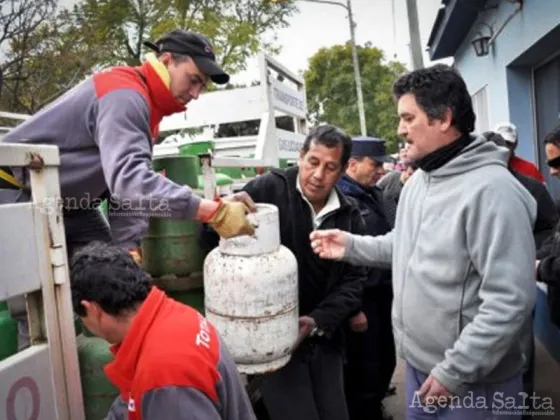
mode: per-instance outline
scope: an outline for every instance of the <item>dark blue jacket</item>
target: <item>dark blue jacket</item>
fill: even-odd
[[[350,177],[345,174],[338,182],[338,186],[343,193],[348,196],[354,198],[358,205],[366,226],[366,230],[367,234],[372,236],[383,235],[391,231],[391,228],[386,216],[384,204],[383,193],[381,189],[375,186],[369,189],[363,187]],[[392,285],[391,274],[391,270],[371,268],[366,283],[366,287],[371,287],[381,285]]]

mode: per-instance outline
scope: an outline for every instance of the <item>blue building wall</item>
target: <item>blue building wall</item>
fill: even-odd
[[[503,29],[496,39],[487,56],[477,57],[471,43],[477,33],[489,34],[489,29],[478,24],[483,21],[498,30],[515,9],[517,5],[501,0],[498,10],[487,11],[482,13],[454,56],[456,68],[461,72],[472,94],[486,86],[487,91],[490,128],[502,121],[511,121],[518,126],[520,142],[516,154],[539,164],[539,151],[542,157],[542,138],[538,138],[535,113],[533,78],[533,69],[560,51],[560,0],[525,0],[523,8]],[[551,324],[550,320],[546,288],[538,287],[535,321],[535,333],[553,357],[560,363],[560,330]],[[560,182],[548,178],[547,182],[555,200],[560,198]],[[546,166],[541,158],[541,171],[546,171]],[[551,85],[551,90],[557,88]]]
[[[518,60],[529,53],[543,37],[560,25],[560,0],[525,0],[522,11],[515,16],[503,29],[491,47],[490,54],[484,57],[477,57],[471,43],[477,33],[489,34],[489,29],[479,23],[484,22],[498,30],[517,6],[505,0],[501,0],[498,10],[491,10],[481,13],[477,22],[472,28],[455,55],[455,64],[465,79],[472,94],[487,85],[490,127],[502,121],[512,121],[518,126],[520,138],[517,154],[527,159],[537,163],[536,128],[534,124],[533,92],[532,87],[532,67],[547,58],[548,51],[541,48],[541,54],[533,52],[531,60],[516,64]],[[556,46],[560,49],[560,42]]]

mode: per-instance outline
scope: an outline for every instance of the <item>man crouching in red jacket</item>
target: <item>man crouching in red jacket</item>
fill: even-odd
[[[145,419],[254,420],[255,416],[248,397],[239,377],[235,364],[213,326],[197,311],[170,298],[152,284],[150,276],[141,269],[126,251],[100,243],[94,243],[76,252],[71,263],[71,280],[73,307],[85,326],[94,334],[113,344],[111,350],[116,358],[105,367],[105,374],[121,392],[108,414],[107,420],[125,419],[134,420]]]

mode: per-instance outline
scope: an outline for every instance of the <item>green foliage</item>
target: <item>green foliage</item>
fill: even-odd
[[[304,75],[306,83],[308,106],[310,113],[310,119],[319,122],[326,122],[339,126],[353,136],[360,135],[360,127],[354,69],[352,59],[351,47],[349,43],[345,45],[338,45],[328,48],[322,48],[309,59],[309,66]],[[398,118],[394,101],[392,97],[392,85],[398,76],[404,73],[406,69],[400,62],[385,62],[383,52],[367,43],[366,45],[357,47],[362,84],[367,129],[368,135],[379,137],[387,140],[387,146],[391,152],[396,152],[399,139],[397,135]]]
[[[107,58],[111,63],[139,64],[144,51],[142,42],[148,39],[154,40],[170,30],[177,28],[187,29],[205,35],[214,46],[218,61],[230,72],[244,71],[247,58],[264,48],[270,52],[276,51],[273,45],[263,39],[263,32],[287,26],[287,18],[296,10],[293,4],[272,4],[267,0],[83,0],[80,4],[73,9],[82,26],[95,33],[99,42],[110,47]]]

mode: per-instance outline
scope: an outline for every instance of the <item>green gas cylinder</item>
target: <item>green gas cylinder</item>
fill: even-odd
[[[177,277],[186,277],[195,272],[201,272],[205,255],[203,251],[198,245],[198,237],[201,227],[199,222],[192,220],[173,220],[165,217],[157,218],[150,218],[148,233],[144,236],[142,243],[143,257],[143,268],[155,278],[168,275],[173,275]],[[195,189],[198,182],[197,165],[197,158],[193,156],[173,156],[153,159],[153,169],[180,185],[187,185]]]
[[[0,302],[0,361],[5,359],[18,352],[18,330],[17,323],[11,316],[6,303],[4,302]]]
[[[202,153],[203,154],[208,153],[214,150],[214,146],[215,146],[213,141],[197,141],[188,143],[179,146],[179,154],[183,156],[189,155],[190,156],[194,156],[198,158],[198,155]]]
[[[86,420],[98,420],[105,419],[112,404],[119,394],[118,390],[112,384],[105,375],[104,370],[105,365],[113,360],[113,356],[109,349],[109,343],[101,338],[95,337],[90,337],[80,334],[77,338],[77,344],[85,412],[86,416]]]
[[[204,298],[203,277],[202,272],[196,272],[187,277],[178,278],[174,276],[170,276],[154,279],[154,284],[165,292],[169,297],[193,308],[204,314]]]
[[[99,205],[98,209],[106,221],[108,221],[108,218],[109,204],[107,199],[104,199]]]
[[[169,297],[174,299],[182,303],[195,309],[202,314],[206,313],[205,312],[204,299],[204,295],[201,291],[201,289],[195,289],[188,291],[167,291],[166,293]]]

